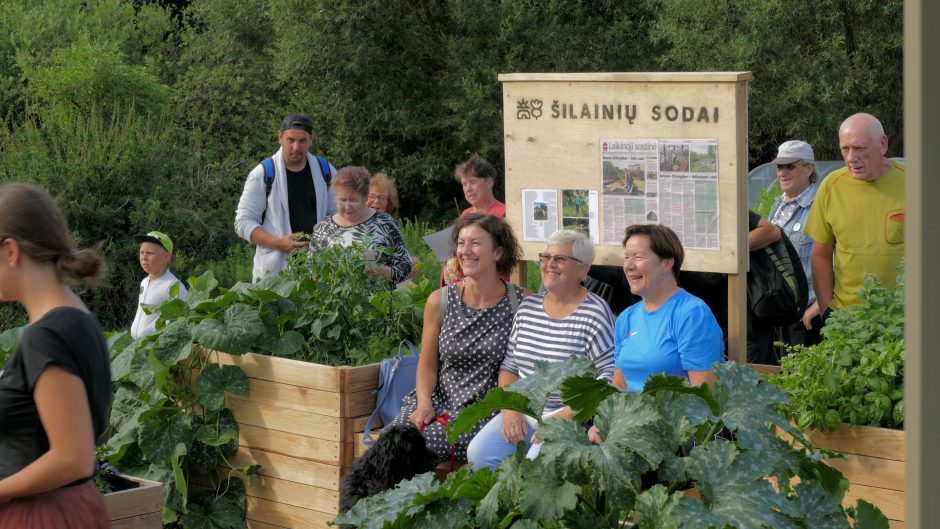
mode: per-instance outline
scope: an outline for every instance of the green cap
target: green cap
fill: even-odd
[[[151,231],[144,235],[140,234],[133,237],[138,242],[149,242],[157,244],[161,246],[170,253],[173,254],[173,243],[169,236],[162,232],[158,231]]]

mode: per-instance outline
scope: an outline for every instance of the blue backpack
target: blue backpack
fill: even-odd
[[[262,212],[261,221],[262,225],[265,219],[267,207],[267,200],[271,192],[275,177],[275,172],[273,158],[269,157],[262,160],[261,164],[264,170],[265,200],[265,210]],[[326,159],[319,156],[315,156],[320,167],[321,173],[328,188],[330,186],[332,176],[329,163]]]

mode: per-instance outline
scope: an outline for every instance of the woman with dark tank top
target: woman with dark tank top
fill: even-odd
[[[20,343],[0,373],[0,528],[61,529],[97,529],[111,526],[104,503],[92,480],[95,468],[95,441],[106,429],[112,389],[107,345],[99,323],[69,286],[82,283],[94,287],[104,270],[104,261],[95,251],[74,249],[64,217],[52,198],[38,187],[16,183],[0,186],[0,301],[17,301],[26,309],[29,323]]]

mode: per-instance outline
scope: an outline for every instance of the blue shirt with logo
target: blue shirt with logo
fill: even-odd
[[[617,319],[615,325],[615,365],[623,374],[629,391],[642,391],[648,376],[656,374],[666,374],[688,378],[688,371],[710,370],[714,362],[724,360],[724,344],[721,330],[708,306],[702,300],[680,289],[657,309],[651,312],[646,310],[642,300],[624,310]]]

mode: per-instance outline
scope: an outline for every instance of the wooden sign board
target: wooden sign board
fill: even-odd
[[[747,82],[752,76],[750,72],[720,72],[716,73],[635,73],[501,74],[498,78],[503,84],[505,162],[507,219],[522,243],[526,260],[534,260],[544,248],[546,238],[557,229],[579,230],[590,235],[596,246],[595,264],[622,265],[623,256],[621,243],[626,226],[641,223],[661,223],[676,230],[686,251],[682,270],[729,273],[729,354],[736,359],[743,355],[744,325],[740,309],[745,301],[743,282],[747,253]]]
[[[544,247],[544,237],[559,228],[590,230],[596,244],[598,264],[622,264],[621,238],[627,224],[657,222],[670,226],[681,236],[686,252],[685,270],[740,274],[746,270],[744,246],[746,235],[747,109],[746,81],[752,77],[749,72],[719,73],[500,74],[499,80],[503,82],[507,219],[522,240],[526,259],[533,259]]]

